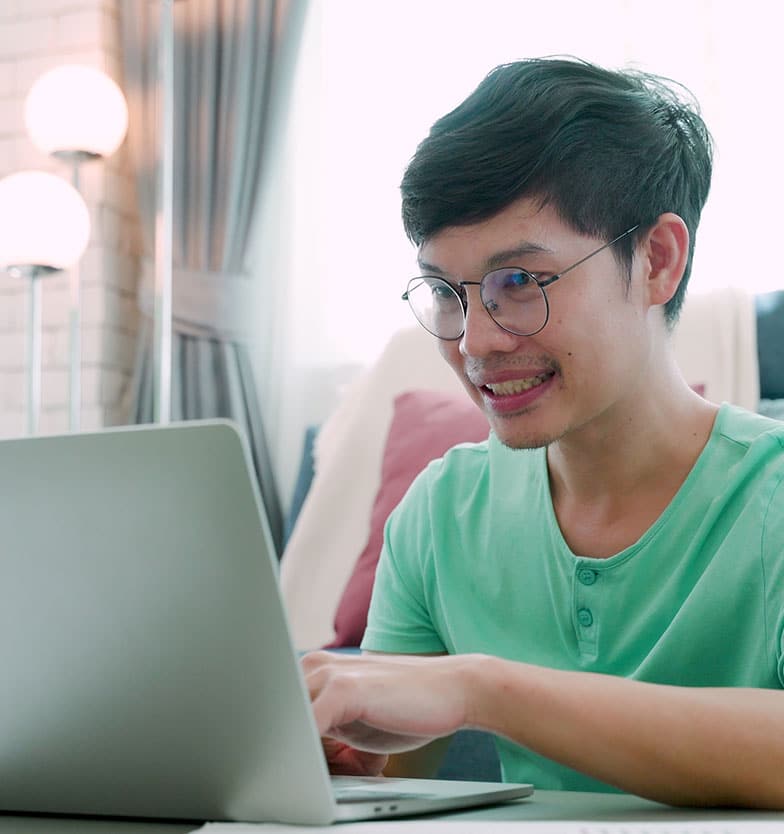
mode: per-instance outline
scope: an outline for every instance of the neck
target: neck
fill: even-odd
[[[553,500],[556,504],[565,500],[589,506],[623,506],[629,497],[650,486],[675,492],[689,472],[709,438],[718,408],[692,391],[685,383],[673,362],[672,367],[664,367],[656,380],[648,380],[609,412],[600,415],[584,426],[578,427],[549,447],[547,455]]]

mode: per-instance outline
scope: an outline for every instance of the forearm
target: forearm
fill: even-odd
[[[553,670],[480,656],[475,664],[458,666],[458,673],[467,676],[469,724],[509,738],[541,754],[633,793],[672,804],[734,805],[784,808],[784,692],[766,690],[690,688],[649,684],[611,676]]]

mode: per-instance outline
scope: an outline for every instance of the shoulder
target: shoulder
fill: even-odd
[[[772,452],[784,451],[784,422],[749,411],[740,407],[725,403],[721,406],[716,419],[714,434],[722,440],[748,448],[758,445],[769,446]]]
[[[761,489],[768,494],[784,476],[784,422],[768,418],[725,403],[720,408],[706,452],[706,473],[711,477],[716,478],[728,486],[732,485],[745,490],[753,486],[757,490]]]
[[[397,533],[406,528],[428,538],[428,549],[432,549],[436,542],[448,541],[450,549],[454,544],[453,535],[466,536],[471,531],[497,526],[500,519],[518,517],[521,503],[534,506],[547,491],[546,457],[544,449],[524,450],[508,449],[492,433],[485,442],[460,444],[450,449],[440,458],[431,462],[418,476],[390,518],[393,532]]]
[[[488,448],[489,441],[460,443],[452,447],[442,456],[431,460],[417,476],[390,517],[391,522],[399,521],[401,516],[414,523],[425,523],[425,519],[433,515],[434,508],[453,505],[458,496],[465,493],[467,485],[475,485],[485,480],[489,469],[488,459],[489,455]]]
[[[477,497],[492,484],[494,495],[507,488],[519,491],[527,481],[526,476],[544,464],[544,449],[518,450],[505,447],[492,432],[486,441],[475,443],[461,443],[451,448],[440,458],[431,462],[420,475],[417,486],[431,496],[448,496],[452,498],[472,496]]]
[[[727,466],[722,472],[726,479],[723,492],[731,502],[733,494],[744,508],[737,518],[750,517],[758,529],[748,528],[748,544],[759,542],[768,585],[775,576],[774,587],[784,587],[784,423],[725,403],[718,414],[714,435],[724,451],[720,453],[720,461]],[[777,605],[780,605],[780,593],[776,592]]]
[[[440,519],[445,511],[452,517],[458,510],[470,510],[478,514],[490,501],[497,502],[499,496],[517,492],[534,479],[531,473],[544,462],[544,450],[513,450],[506,447],[491,433],[486,440],[479,442],[466,442],[455,445],[440,457],[430,461],[414,480],[403,499],[394,511],[393,516],[405,515],[418,518],[424,522],[426,517]]]

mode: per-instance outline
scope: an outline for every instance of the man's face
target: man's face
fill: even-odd
[[[456,372],[473,399],[482,408],[499,440],[514,448],[530,448],[546,445],[590,426],[604,434],[613,430],[613,422],[630,416],[629,410],[639,397],[652,355],[639,264],[633,265],[631,286],[627,288],[624,271],[609,249],[592,257],[546,289],[551,313],[546,327],[534,336],[518,336],[500,329],[481,304],[478,286],[467,286],[468,308],[465,334],[459,341],[439,341],[441,353]],[[435,271],[451,283],[480,280],[490,269],[502,266],[522,267],[543,280],[567,268],[607,241],[581,236],[565,225],[551,208],[524,198],[485,222],[443,230],[421,245],[419,259],[424,272]]]

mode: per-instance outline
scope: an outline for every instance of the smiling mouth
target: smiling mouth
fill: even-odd
[[[555,371],[549,371],[539,375],[516,380],[511,380],[500,383],[491,384],[487,384],[482,387],[494,396],[510,396],[522,393],[544,383],[554,375]]]

